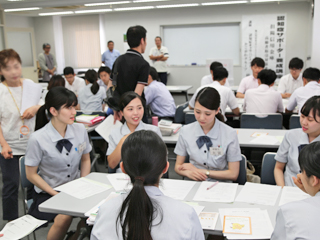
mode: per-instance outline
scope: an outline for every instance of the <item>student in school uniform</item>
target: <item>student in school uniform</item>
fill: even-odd
[[[85,74],[85,80],[86,86],[80,90],[78,97],[80,108],[82,110],[103,111],[105,106],[104,101],[103,101],[106,97],[106,92],[104,88],[104,87],[99,86],[97,82],[98,79],[96,70],[90,69]]]
[[[302,148],[310,143],[320,141],[320,96],[313,96],[304,104],[301,110],[300,120],[301,128],[296,129],[288,130],[283,139],[275,157],[276,163],[274,170],[274,174],[277,185],[282,186],[295,186],[292,177],[296,176],[299,172],[300,168],[298,164],[298,155]]]
[[[251,65],[252,75],[250,75],[242,79],[240,83],[239,87],[237,91],[236,97],[239,98],[244,98],[246,91],[250,89],[256,88],[259,86],[257,76],[258,78],[258,73],[265,67],[265,63],[263,59],[258,57],[256,57],[251,61]]]
[[[282,96],[282,98],[289,98],[294,91],[298,88],[303,86],[302,74],[301,73],[304,64],[302,60],[298,58],[292,58],[289,63],[289,67],[290,73],[282,77],[279,82],[277,90]]]
[[[243,108],[246,113],[274,113],[278,112],[283,113],[284,110],[282,100],[281,94],[273,88],[275,81],[277,77],[276,73],[272,70],[268,69],[263,69],[265,70],[260,71],[257,77],[259,86],[256,88],[247,90],[244,99],[244,103]]]
[[[193,208],[184,203],[163,195],[159,188],[159,181],[163,174],[167,172],[170,164],[167,160],[167,150],[166,146],[162,140],[155,132],[142,130],[131,134],[125,141],[121,150],[122,161],[120,164],[121,170],[129,175],[133,187],[131,191],[116,198],[112,199],[100,206],[91,234],[91,240],[97,240],[110,239],[115,239],[124,240],[128,239],[161,240],[167,239],[182,240],[204,240],[204,234],[197,215]]]
[[[155,126],[143,123],[142,120],[144,113],[144,101],[141,96],[134,92],[130,91],[125,93],[121,96],[120,103],[121,114],[125,120],[125,123],[120,128],[116,128],[112,130],[109,136],[109,145],[106,153],[108,162],[109,172],[120,171],[118,164],[121,160],[121,148],[123,143],[127,136],[133,132],[143,130],[150,130],[156,132],[161,138],[162,136],[159,128]]]
[[[174,100],[171,94],[167,88],[163,83],[158,81],[159,77],[157,71],[154,67],[150,67],[148,79],[148,87],[145,88],[144,92],[145,94],[146,104],[150,106],[152,113],[160,118],[168,118],[173,120],[174,114],[175,116],[176,106]]]
[[[26,149],[29,136],[34,131],[35,121],[35,115],[41,105],[31,105],[21,114],[20,112],[23,98],[24,91],[23,87],[26,84],[33,84],[33,80],[21,78],[22,73],[21,64],[21,59],[17,52],[12,49],[5,49],[0,52],[0,72],[1,76],[0,91],[0,149],[1,153],[0,158],[0,164],[2,172],[2,180],[3,184],[2,193],[2,198],[3,220],[8,220],[10,221],[18,218],[18,195],[20,174],[19,171],[19,158],[25,154]],[[34,90],[29,90],[36,95],[41,94],[40,89],[38,93]],[[40,104],[40,96],[39,98],[39,104]]]
[[[46,95],[50,89],[57,86],[61,86],[65,87],[65,79],[60,75],[53,75],[50,80],[48,84],[47,89],[43,90],[42,95],[42,99],[44,100]]]
[[[220,111],[220,96],[217,90],[211,87],[205,87],[196,96],[194,112],[197,121],[193,123],[183,126],[180,132],[178,140],[174,151],[177,155],[175,170],[179,175],[185,176],[192,180],[201,181],[233,181],[237,179],[239,172],[239,162],[242,159],[236,130],[223,123],[223,117]],[[189,155],[190,163],[185,163],[186,155]]]
[[[215,62],[217,61],[213,62],[212,62],[210,66],[210,73],[209,75],[205,75],[201,80],[201,86],[204,86],[210,84],[214,82],[214,69],[218,67],[223,67],[223,64],[219,62]],[[226,81],[224,85],[224,86],[229,87],[229,83],[227,78]]]
[[[232,90],[229,88],[225,86],[226,81],[228,76],[228,72],[225,68],[221,67],[217,67],[215,68],[214,69],[214,81],[210,84],[203,86],[202,86],[196,90],[195,94],[194,94],[189,102],[189,107],[190,109],[194,109],[195,105],[195,100],[199,92],[203,89],[207,87],[211,87],[216,89],[219,93],[221,102],[220,103],[220,108],[225,122],[227,119],[225,116],[225,111],[228,105],[234,114],[239,116],[240,112],[240,111],[238,107],[238,103],[236,98]]]
[[[112,81],[110,80],[110,76],[111,72],[110,68],[106,66],[101,66],[98,71],[98,74],[99,78],[97,82],[98,82],[99,86],[101,86],[105,88],[105,90],[106,92],[111,85],[112,87]]]
[[[315,239],[319,239],[320,233],[319,223],[320,209],[320,151],[319,153],[320,146],[320,142],[315,142],[308,145],[300,152],[298,160],[301,171],[297,176],[293,177],[294,183],[303,191],[312,196],[311,197],[300,201],[296,201],[280,206],[277,214],[275,228],[270,240],[282,240]]]
[[[74,74],[74,69],[71,67],[68,67],[64,68],[64,76],[66,81],[65,86],[68,90],[73,91],[77,96],[79,93],[80,89],[84,88],[85,87],[85,83],[84,79],[81,78],[76,76],[75,72]]]
[[[296,106],[298,106],[299,111],[299,115],[300,113],[301,108],[307,100],[311,97],[316,95],[320,95],[320,87],[319,83],[320,77],[320,73],[319,69],[315,68],[307,68],[303,73],[302,77],[303,79],[303,84],[304,86],[299,88],[294,91],[290,97],[288,104],[286,108],[286,113],[292,113]]]
[[[55,87],[50,90],[47,95],[45,101],[45,109],[41,114],[47,114],[51,119],[45,126],[32,134],[29,140],[25,157],[26,175],[29,181],[34,184],[33,202],[29,210],[29,214],[37,218],[50,221],[55,220],[49,231],[46,239],[64,239],[66,233],[72,221],[73,216],[40,212],[38,206],[42,203],[58,193],[54,188],[78,178],[83,177],[90,173],[90,159],[89,154],[91,147],[86,129],[82,124],[74,123],[76,111],[74,106],[77,106],[77,98],[75,94],[69,90],[63,87]],[[79,227],[73,239],[79,234]]]

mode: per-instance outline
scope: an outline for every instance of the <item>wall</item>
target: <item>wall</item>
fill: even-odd
[[[320,30],[319,32],[320,26],[320,0],[315,0],[315,4],[314,17],[313,25],[312,42],[312,49],[311,60],[312,66],[319,68],[320,68]]]
[[[31,17],[27,17],[14,15],[7,13],[5,15],[6,27],[19,28],[34,28],[34,19]]]
[[[304,2],[297,2],[291,3],[282,2],[278,3],[269,3],[215,6],[172,9],[162,9],[143,11],[136,11],[112,13],[104,13],[106,41],[112,39],[115,43],[115,48],[124,53],[123,40],[123,35],[129,26],[137,25],[143,25],[147,30],[147,40],[148,44],[144,56],[144,58],[150,62],[148,56],[150,48],[154,46],[154,37],[161,34],[161,25],[216,23],[241,22],[242,15],[257,15],[262,14],[287,13],[287,32],[286,55],[287,63],[292,58],[297,56],[306,61],[309,50],[309,39],[311,35],[310,29],[311,19],[310,3]],[[193,85],[192,93],[200,84],[200,80],[202,76],[210,72],[205,66],[192,66],[176,67],[169,67],[170,74],[169,79],[169,85]],[[235,85],[239,84],[241,77],[241,66],[234,66]]]

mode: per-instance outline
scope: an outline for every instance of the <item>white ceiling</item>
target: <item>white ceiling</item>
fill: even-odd
[[[10,12],[10,14],[14,14],[22,16],[29,16],[33,17],[38,16],[39,13],[59,12],[68,11],[90,10],[99,9],[104,9],[125,8],[130,7],[153,6],[163,5],[180,4],[194,3],[217,2],[228,2],[228,0],[164,0],[160,1],[150,2],[134,3],[133,0],[127,0],[131,3],[123,4],[117,4],[98,6],[93,6],[87,7],[83,4],[92,3],[98,3],[113,2],[128,1],[126,0],[64,0],[24,0],[20,1],[6,0],[0,0],[0,4],[1,8],[6,9],[26,8],[35,7],[39,7],[42,9],[30,11]],[[279,0],[283,2],[311,1],[309,0]],[[252,4],[249,0],[247,4]],[[198,7],[207,7],[199,5]],[[229,0],[230,2],[235,0]]]

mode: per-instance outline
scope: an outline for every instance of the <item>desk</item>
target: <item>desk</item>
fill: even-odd
[[[175,86],[171,85],[168,85],[166,86],[170,93],[185,93],[186,99],[186,101],[190,101],[188,99],[188,90],[192,88],[192,86],[190,85],[179,85]]]
[[[281,130],[261,129],[254,129],[234,128],[237,130],[239,143],[240,147],[262,148],[270,148],[272,149],[280,147],[280,143],[274,144],[263,144],[251,143],[252,138],[251,135],[255,132],[267,132],[269,136],[284,136],[285,134],[288,130]],[[175,144],[178,140],[179,136],[179,132],[175,134],[170,136],[163,136],[163,141],[167,144]]]
[[[105,198],[115,189],[112,188],[108,190],[85,199],[77,199],[66,194],[62,192],[54,196],[48,200],[38,206],[41,212],[46,212],[60,214],[64,214],[79,217],[85,217],[84,214]],[[265,209],[268,211],[273,227],[275,224],[276,215],[278,208],[280,194],[278,198],[275,206],[257,205],[250,204],[246,203],[235,202],[231,204],[229,203],[221,203],[203,202],[199,202],[199,205],[204,206],[204,212],[218,212],[218,208],[259,208],[263,210]],[[90,173],[87,178],[107,184],[110,184],[106,173]],[[185,201],[192,201],[195,194],[200,185],[200,182],[197,182],[185,199]],[[217,223],[215,231],[205,230],[206,233],[218,235],[222,235],[222,226],[219,218]],[[243,186],[238,186],[237,196],[241,190]],[[182,180],[176,180],[179,181],[184,181]]]

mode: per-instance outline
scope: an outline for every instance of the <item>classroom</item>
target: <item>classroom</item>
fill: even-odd
[[[12,239],[9,234],[24,239],[130,239],[126,234],[141,231],[134,239],[300,239],[317,239],[319,229],[304,235],[314,225],[302,224],[296,232],[286,226],[297,224],[291,219],[302,214],[307,220],[308,214],[317,223],[316,213],[320,213],[320,207],[306,208],[307,203],[320,203],[320,181],[317,146],[320,139],[320,98],[320,44],[320,0],[239,0],[235,1],[183,0],[137,0],[133,1],[71,0],[58,1],[42,0],[0,0],[0,96],[1,192],[0,239]],[[252,103],[279,102],[274,112],[251,110],[249,97],[254,92],[240,92],[243,86],[242,79],[251,77],[260,87],[270,88],[270,92]],[[151,53],[157,46],[157,38],[167,51],[164,59],[166,82],[161,94],[155,92],[155,82],[161,82],[163,73],[155,68],[135,73],[123,69],[141,64],[156,66]],[[149,102],[152,83],[154,93],[170,99],[174,113],[163,116],[155,113],[160,109]],[[290,76],[297,71],[301,82],[286,98],[279,88],[280,78],[286,75]],[[136,216],[114,210],[116,206],[129,209],[133,204],[157,215],[141,216],[141,226],[130,227]],[[47,74],[41,65],[39,56],[49,49],[54,58],[55,74]],[[106,69],[103,56],[109,49],[110,40],[120,56]],[[149,153],[161,170],[148,165],[149,170],[135,168],[129,160],[142,164]],[[118,95],[116,107],[109,98],[113,78],[117,73],[118,83],[111,97]],[[19,184],[18,196],[8,198],[8,184]],[[4,78],[17,67],[21,73],[21,78]],[[67,78],[68,74],[82,86],[75,90]],[[190,220],[191,227],[175,219],[176,214]],[[125,78],[134,77],[141,76],[134,85],[125,83]],[[209,74],[212,84],[203,86],[201,78]],[[47,170],[47,160],[60,159],[53,163],[55,170]],[[9,130],[19,132],[19,141],[13,140]],[[16,236],[10,228],[11,219],[17,223]],[[298,94],[298,89],[307,96],[301,105]],[[21,204],[25,198],[32,201],[31,207]],[[222,67],[211,68],[211,62],[221,62]],[[21,221],[28,221],[29,229],[22,229]],[[109,83],[103,83],[102,73],[107,73]],[[6,160],[12,158],[15,162],[15,170]],[[152,195],[160,205],[149,204]],[[24,179],[29,187],[20,185],[19,178]],[[302,67],[296,62],[290,65],[295,58],[303,62]],[[139,206],[137,195],[145,196]],[[169,101],[158,100],[157,104],[170,104]],[[89,108],[97,100],[98,109]],[[274,51],[269,49],[276,38]],[[140,41],[132,47],[134,37]],[[281,100],[270,99],[272,93]],[[112,198],[129,200],[130,204]],[[254,74],[254,67],[259,67],[259,73]],[[15,178],[14,183],[8,181],[7,177]],[[165,217],[167,212],[171,214],[170,221]],[[12,47],[15,52],[3,52]],[[24,171],[17,171],[21,163]],[[225,96],[232,93],[232,100]],[[132,25],[143,27],[131,29]],[[149,76],[141,81],[142,75]],[[295,214],[292,209],[300,209]],[[191,231],[184,236],[183,231]],[[128,216],[128,222],[122,220]]]

